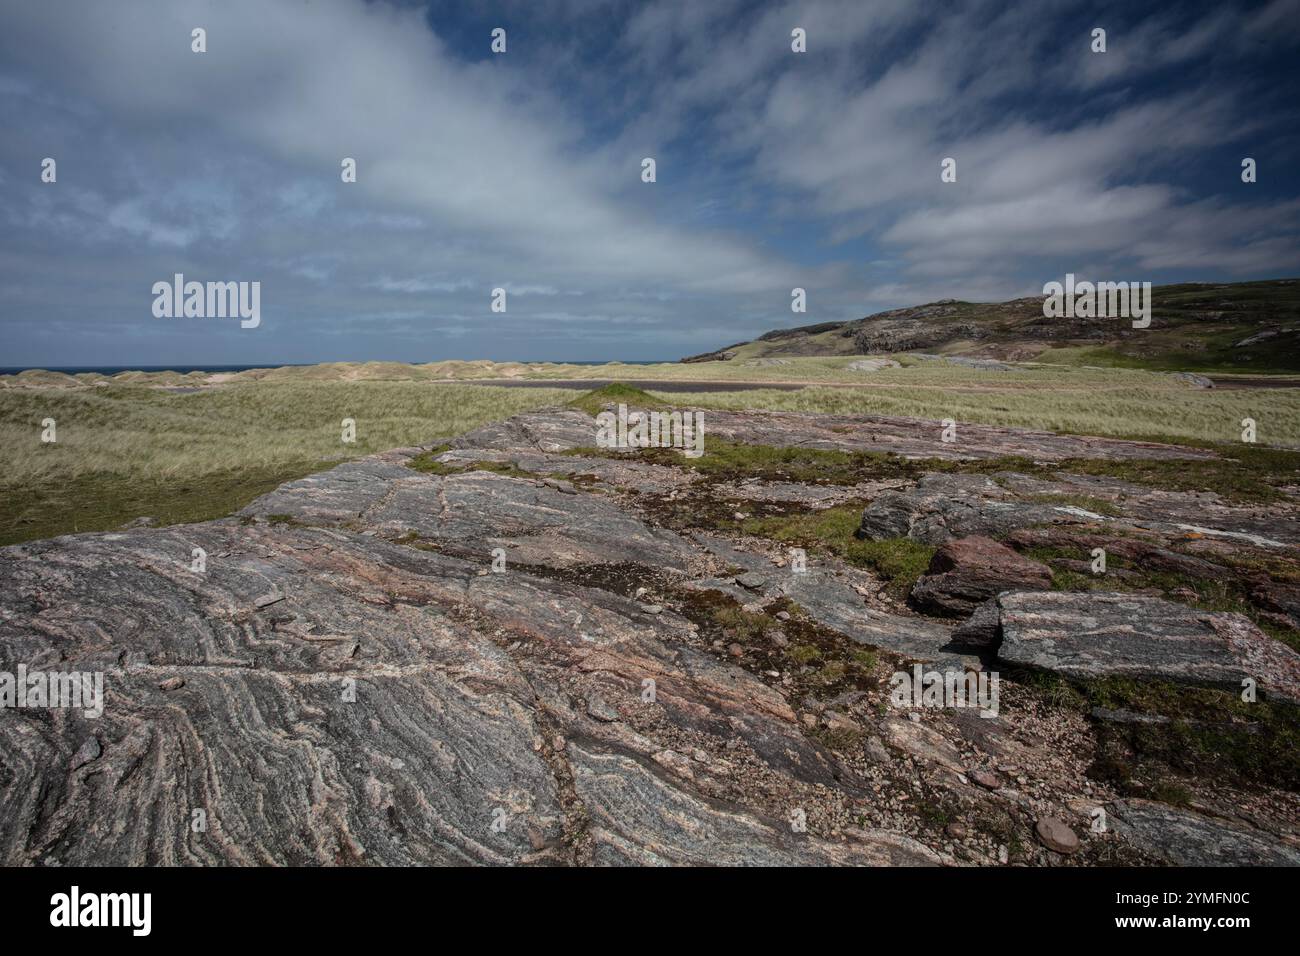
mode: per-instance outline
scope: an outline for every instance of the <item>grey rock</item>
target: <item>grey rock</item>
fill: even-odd
[[[75,770],[99,758],[103,752],[99,739],[92,735],[84,742],[73,756],[69,764],[70,770]]]
[[[1226,820],[1145,800],[1115,801],[1106,807],[1109,826],[1123,838],[1167,864],[1185,866],[1300,866],[1300,849],[1275,835],[1235,821]]]
[[[1155,679],[1239,690],[1245,678],[1253,678],[1265,694],[1300,703],[1300,654],[1262,632],[1241,614],[1201,612],[1151,596],[1108,592],[1044,593],[1006,593],[997,598],[1002,639],[996,654],[1004,662],[1043,669],[1079,679],[1113,676]]]
[[[1078,523],[1078,517],[1047,503],[1022,501],[990,478],[982,475],[950,474],[933,474],[923,477],[911,490],[886,492],[878,497],[864,510],[858,537],[874,540],[907,538],[938,546],[954,538],[974,536],[1002,536],[1016,529],[1035,524],[1048,524],[1058,520]]]
[[[831,842],[794,830],[790,823],[737,813],[735,809],[702,799],[674,782],[663,769],[627,755],[611,753],[573,744],[568,752],[574,775],[574,788],[590,816],[590,835],[593,842],[593,862],[599,865],[781,866],[786,865],[936,865],[949,861],[911,838],[881,831],[865,831],[862,838],[851,842]],[[643,838],[648,833],[655,835],[653,841]]]
[[[997,646],[1001,639],[1000,622],[1000,610],[996,599],[991,599],[977,607],[968,619],[954,629],[951,636],[953,644],[982,648]]]

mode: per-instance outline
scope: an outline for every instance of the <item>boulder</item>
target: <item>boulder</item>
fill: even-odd
[[[1241,614],[1202,612],[1149,595],[1101,592],[1019,592],[1001,594],[996,600],[1002,637],[996,656],[1005,663],[1042,669],[1074,678],[1089,679],[1113,676],[1154,679],[1240,691],[1246,678],[1252,678],[1264,694],[1300,704],[1300,654],[1262,632]]]
[[[920,610],[941,616],[954,617],[968,616],[979,606],[1002,591],[1013,590],[1049,590],[1053,584],[1051,570],[1045,564],[1019,554],[1002,544],[987,537],[977,535],[949,541],[936,551],[925,574],[916,583],[911,592],[912,603]]]
[[[1030,525],[1049,524],[1064,517],[1059,508],[1044,502],[1023,501],[987,476],[972,474],[936,474],[927,474],[910,490],[885,492],[874,499],[864,511],[858,534],[860,538],[875,540],[906,537],[924,543],[938,545],[958,537],[1002,535]]]
[[[957,627],[951,634],[951,639],[954,644],[976,647],[994,647],[1000,640],[1000,610],[996,599],[991,599],[977,607],[968,619]]]

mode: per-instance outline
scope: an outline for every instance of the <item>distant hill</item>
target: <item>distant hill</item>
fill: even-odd
[[[947,300],[874,314],[852,321],[823,323],[767,332],[757,339],[680,360],[684,362],[753,360],[791,356],[864,355],[916,352],[1012,361],[1037,361],[1189,371],[1286,372],[1300,371],[1300,278],[1239,283],[1193,283],[1155,287],[1152,323],[1148,329],[1133,329],[1128,320],[1112,318],[1045,318],[1042,295],[999,303],[977,303]]]

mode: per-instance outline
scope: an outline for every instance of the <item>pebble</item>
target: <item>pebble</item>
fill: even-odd
[[[586,709],[588,714],[595,719],[605,722],[615,722],[621,718],[621,714],[611,705],[601,697],[593,694],[588,700]]]
[[[1036,822],[1035,829],[1039,840],[1049,849],[1062,854],[1071,854],[1077,851],[1080,845],[1078,837],[1066,823],[1058,818],[1052,817],[1043,817]]]
[[[71,760],[70,769],[75,770],[99,758],[102,752],[101,744],[95,736],[91,736],[79,748]]]
[[[999,789],[1002,785],[1002,780],[997,774],[991,771],[983,769],[970,770],[968,775],[974,782],[985,789],[994,790]]]

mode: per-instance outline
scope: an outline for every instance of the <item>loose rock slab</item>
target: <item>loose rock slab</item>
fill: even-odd
[[[1241,614],[1203,612],[1146,595],[1100,592],[1005,593],[997,598],[1002,639],[996,655],[1004,662],[1046,670],[1081,679],[1115,676],[1154,679],[1239,690],[1244,679],[1252,677],[1266,694],[1300,703],[1300,655],[1262,632]]]

